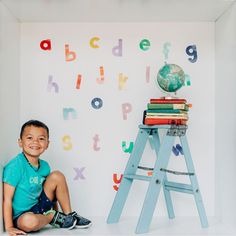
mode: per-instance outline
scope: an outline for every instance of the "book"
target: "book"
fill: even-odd
[[[146,113],[146,117],[149,118],[166,118],[181,119],[188,119],[188,115],[186,114],[173,114],[169,113],[171,114],[159,113],[157,116],[154,112],[154,114],[150,113]]]
[[[177,119],[165,119],[159,118],[161,119],[155,118],[145,118],[144,120],[144,124],[147,125],[185,125],[187,124],[187,120]]]
[[[176,110],[175,109],[188,111],[189,109],[188,105],[186,104],[163,104],[165,103],[161,104],[156,104],[148,103],[147,106],[148,109],[168,109],[168,110],[172,109]]]
[[[158,98],[156,99],[152,98],[151,100],[150,98],[150,103],[154,104],[158,103],[156,104],[163,104],[161,103],[170,104],[174,104],[172,103],[178,104],[182,104],[187,103],[187,100],[185,99],[175,99],[177,98],[173,99]]]
[[[148,113],[158,113],[156,114],[160,113],[164,113],[162,112],[167,113],[175,113],[179,114],[180,113],[187,114],[187,111],[182,110],[178,109],[163,109],[165,110],[161,109],[150,109],[146,110],[147,112]]]

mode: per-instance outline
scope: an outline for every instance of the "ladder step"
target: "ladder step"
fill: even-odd
[[[141,180],[150,182],[151,181],[151,177],[147,176],[139,175],[127,175],[127,174],[123,176],[123,178],[132,179]]]
[[[178,183],[167,181],[165,181],[164,184],[165,189],[168,190],[180,192],[191,194],[193,194],[193,189],[191,185],[187,184]]]

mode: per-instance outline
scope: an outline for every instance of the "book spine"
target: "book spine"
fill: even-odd
[[[188,112],[182,110],[176,109],[175,110],[171,109],[164,109],[166,110],[160,109],[149,109],[145,111],[147,111],[148,114],[148,112],[153,113],[164,113],[162,112],[167,113],[175,113],[179,114],[180,113],[184,113],[184,114]]]
[[[148,109],[172,109],[176,110],[174,109],[184,110],[188,111],[188,105],[184,104],[154,104],[148,103],[147,106]]]
[[[150,103],[155,104],[164,104],[162,103],[167,104],[174,104],[172,103],[181,104],[185,104],[187,101],[184,99],[150,99]]]
[[[144,123],[144,124],[149,125],[174,125],[172,124],[179,125],[185,125],[187,124],[187,120],[177,119],[155,119],[145,118]]]
[[[188,117],[187,115],[168,115],[164,114],[162,115],[153,115],[149,113],[147,113],[146,116],[148,118],[158,118],[173,119],[186,119],[187,121]]]

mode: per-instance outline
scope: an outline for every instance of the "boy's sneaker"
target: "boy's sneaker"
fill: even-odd
[[[70,216],[74,217],[75,220],[76,218],[77,224],[76,222],[76,227],[79,228],[83,229],[84,228],[89,228],[92,224],[93,223],[89,220],[81,216],[75,212],[71,212],[73,213],[69,213],[68,216]]]
[[[77,219],[71,215],[67,215],[61,212],[55,211],[54,217],[53,218],[51,222],[50,223],[52,226],[60,228],[66,228],[70,230],[74,228],[77,222]]]

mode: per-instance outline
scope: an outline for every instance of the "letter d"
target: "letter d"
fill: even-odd
[[[112,52],[114,56],[118,56],[121,57],[122,55],[122,39],[119,39],[118,42],[118,46],[113,47]]]

